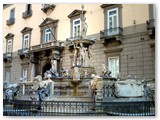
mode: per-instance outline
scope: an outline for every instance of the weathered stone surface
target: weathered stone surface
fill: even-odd
[[[117,81],[115,84],[115,93],[117,97],[140,97],[144,95],[144,85],[139,81],[137,81],[133,79],[128,79],[124,81]]]
[[[92,67],[78,67],[79,71],[78,69],[80,77],[84,78],[87,77],[91,77],[92,74],[95,74],[95,69]],[[73,68],[71,68],[70,75],[73,76],[74,71],[75,67]]]

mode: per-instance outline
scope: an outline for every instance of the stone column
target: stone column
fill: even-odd
[[[25,94],[25,83],[23,83],[23,88],[22,86],[23,91],[22,92],[24,96]]]
[[[96,102],[101,102],[103,99],[103,90],[96,90],[96,94],[95,99]]]
[[[54,69],[57,73],[57,60],[51,60],[52,69]]]
[[[54,96],[54,81],[52,81],[51,84],[51,89],[50,87],[51,93],[50,91],[51,96]]]
[[[35,64],[33,63],[31,63],[31,81],[34,79],[35,75]]]
[[[47,78],[48,76],[48,80],[47,80],[49,84],[50,89],[49,87],[50,91],[50,98],[52,98],[54,94],[54,81],[53,81],[49,78],[52,76],[48,75]]]

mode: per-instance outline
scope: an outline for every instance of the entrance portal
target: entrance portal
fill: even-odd
[[[44,74],[46,71],[51,69],[51,64],[50,63],[46,63],[43,68],[42,73],[42,77],[44,77]]]

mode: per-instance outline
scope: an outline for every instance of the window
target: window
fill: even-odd
[[[22,77],[23,81],[27,81],[27,68],[23,68],[22,71]]]
[[[7,48],[6,52],[9,53],[13,52],[12,51],[12,40],[11,39],[7,41]]]
[[[51,28],[49,28],[45,30],[45,43],[47,43],[51,41],[52,37],[52,33],[50,32],[52,32]]]
[[[113,77],[117,77],[117,76],[119,73],[119,57],[117,56],[113,57],[109,57],[108,59],[108,63],[109,69],[111,72],[111,76]]]
[[[84,11],[76,9],[75,10],[71,12],[68,16],[70,18],[71,22],[71,37],[80,37],[81,27],[81,15],[83,11],[83,13],[85,18],[85,14],[86,12],[87,11],[83,10]]]
[[[25,34],[27,35],[24,35],[23,42],[23,49],[28,48],[29,48],[29,34]]]
[[[10,14],[10,19],[13,18],[14,18],[15,10],[16,9],[11,9]]]
[[[26,8],[27,14],[30,14],[31,10],[31,4],[27,4]]]
[[[9,25],[7,26],[12,25],[15,23],[15,17],[14,19],[15,13],[15,8],[11,9],[10,12],[9,18],[6,22],[6,25]]]
[[[80,28],[81,22],[80,18],[73,20],[73,37],[77,37],[80,36]]]
[[[60,20],[56,19],[56,20],[51,18],[47,18],[44,20],[43,21],[39,26],[41,30],[40,29],[41,35],[41,44],[46,43],[53,41],[56,41],[57,39],[57,33],[58,21]]]
[[[32,16],[31,4],[27,4],[26,7],[25,12],[22,13],[22,17],[25,19]]]
[[[107,34],[111,35],[119,33],[118,32],[116,28],[119,27],[119,23],[118,20],[119,22],[118,17],[118,8],[116,8],[108,10],[107,14],[108,18],[107,29],[109,29],[109,33]]]
[[[32,32],[31,33],[32,29],[33,28],[28,27],[24,27],[21,31],[22,35],[22,47],[23,53],[28,53],[30,45],[30,43]]]

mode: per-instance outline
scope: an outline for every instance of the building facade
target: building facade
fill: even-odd
[[[72,67],[73,57],[72,45],[69,44],[68,39],[79,36],[81,28],[81,12],[82,14],[81,4],[4,4],[3,9],[3,81],[7,81],[11,83],[17,83],[21,81],[31,81],[35,76],[40,75],[44,78],[44,73],[52,67],[52,61],[59,74],[62,68],[69,69]],[[91,64],[95,69],[97,74],[102,75],[102,62],[112,71],[111,75],[116,78],[119,74],[122,79],[126,79],[130,74],[133,78],[151,80],[155,80],[155,5],[151,4],[84,4],[84,14],[86,18],[87,27],[87,32],[86,37],[90,37],[95,38],[95,43],[92,47],[92,53]]]

